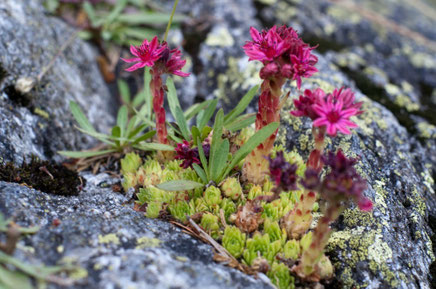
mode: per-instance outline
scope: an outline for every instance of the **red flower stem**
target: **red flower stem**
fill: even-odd
[[[343,211],[344,207],[338,202],[329,203],[324,213],[324,216],[319,220],[315,229],[312,237],[312,241],[309,247],[303,253],[301,258],[301,262],[299,266],[300,271],[303,275],[307,276],[311,274],[316,270],[315,266],[318,262],[321,257],[328,242],[331,232],[330,224],[336,220]]]
[[[282,93],[281,89],[286,79],[282,78],[274,78],[272,79],[265,79],[261,86],[261,93],[258,104],[258,111],[255,124],[256,131],[258,131],[267,125],[273,122],[280,122],[280,97]],[[248,181],[257,184],[263,183],[265,174],[268,169],[268,161],[264,157],[269,155],[273,147],[278,129],[272,135],[248,155],[246,159],[244,173]]]
[[[162,86],[162,81],[161,74],[157,73],[153,73],[151,70],[152,75],[152,79],[150,82],[150,88],[153,94],[153,108],[155,113],[156,123],[156,129],[159,143],[164,144],[168,144],[166,121],[165,111],[163,106],[164,102],[164,90]]]
[[[325,145],[325,138],[326,130],[325,126],[321,126],[323,127],[312,127],[312,133],[314,137],[315,145],[314,149],[311,153],[307,162],[307,166],[310,168],[316,169],[316,170],[320,171],[324,165],[321,159]]]

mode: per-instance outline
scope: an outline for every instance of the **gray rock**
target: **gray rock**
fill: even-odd
[[[96,128],[105,132],[114,119],[114,107],[109,93],[96,65],[96,52],[88,45],[77,38],[56,60],[53,67],[36,87],[26,95],[20,93],[14,88],[18,79],[24,77],[36,77],[50,61],[74,31],[59,19],[48,17],[39,1],[23,0],[24,1],[6,0],[0,3],[0,133],[0,153],[3,159],[21,163],[23,158],[33,154],[43,159],[60,159],[55,152],[59,150],[74,150],[88,148],[95,143],[74,128],[75,122],[69,110],[69,102],[73,100],[79,104]]]
[[[72,262],[83,268],[81,276],[88,276],[69,288],[187,288],[274,288],[263,281],[255,279],[229,267],[217,264],[213,260],[213,248],[193,238],[167,222],[145,218],[142,213],[136,212],[128,205],[123,205],[127,201],[124,196],[111,190],[110,185],[117,181],[103,174],[94,176],[86,173],[87,187],[78,197],[64,197],[50,195],[15,184],[0,182],[0,211],[12,218],[21,226],[37,225],[42,227],[35,235],[24,238],[19,244],[16,256],[34,264],[43,263],[47,265],[59,264],[63,262]],[[61,224],[56,227],[52,225],[54,219],[60,220]]]

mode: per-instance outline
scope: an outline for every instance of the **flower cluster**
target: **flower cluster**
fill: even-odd
[[[179,165],[185,169],[192,166],[194,163],[197,164],[201,164],[201,162],[199,158],[199,152],[197,147],[195,148],[191,148],[189,143],[185,139],[182,143],[178,143],[176,149],[175,147],[176,154],[175,159],[183,160],[182,164]],[[210,158],[209,157],[210,145],[208,144],[203,144],[203,149],[206,159]]]
[[[296,110],[291,112],[292,115],[299,117],[306,116],[311,118],[315,127],[325,127],[327,132],[331,136],[336,136],[337,132],[338,131],[345,134],[351,134],[349,128],[354,128],[358,126],[353,122],[349,118],[363,113],[360,109],[362,102],[355,102],[355,96],[351,89],[336,89],[330,94],[326,94],[323,90],[319,88],[313,91],[305,90],[304,97],[300,95],[299,99],[294,100]]]
[[[324,163],[330,167],[330,172],[325,177],[321,185],[320,191],[324,198],[328,200],[333,199],[341,199],[346,200],[350,198],[357,204],[362,211],[370,211],[373,205],[370,200],[363,196],[363,192],[366,188],[366,181],[359,175],[354,167],[353,167],[356,162],[356,159],[347,159],[340,149],[336,154],[330,151],[328,155],[322,157]]]
[[[309,77],[318,71],[314,66],[318,60],[316,56],[311,53],[314,48],[303,42],[294,29],[284,25],[278,28],[275,26],[267,31],[263,30],[260,32],[251,26],[250,31],[252,41],[247,41],[243,47],[250,61],[255,60],[261,61],[264,65],[260,73],[262,79],[274,77],[281,77],[298,81],[296,86],[301,87],[301,77]]]
[[[136,57],[128,59],[121,58],[122,60],[128,63],[137,63],[125,70],[131,72],[146,66],[151,67],[158,73],[161,74],[165,73],[177,75],[183,77],[189,76],[189,73],[182,72],[181,70],[186,63],[186,60],[181,60],[181,52],[177,48],[170,50],[166,42],[164,41],[160,43],[156,35],[150,42],[146,38],[140,46],[130,46],[130,52]]]
[[[277,188],[279,188],[284,191],[297,190],[297,173],[296,175],[297,168],[297,164],[291,164],[287,162],[284,156],[283,151],[278,151],[275,158],[269,157],[269,163],[270,175],[274,180],[276,184]]]

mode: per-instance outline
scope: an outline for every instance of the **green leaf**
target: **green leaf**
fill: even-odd
[[[119,126],[120,130],[120,136],[124,136],[125,134],[127,124],[128,120],[128,109],[126,105],[122,105],[118,111],[117,120],[117,126]]]
[[[200,131],[202,131],[203,127],[206,126],[209,121],[215,112],[218,101],[217,99],[214,99],[207,108],[202,115],[197,118],[197,126]]]
[[[223,172],[226,167],[229,151],[229,142],[226,138],[221,144],[220,146],[214,155],[214,157],[211,161],[211,178],[214,182],[219,183],[220,181],[219,177],[221,176]]]
[[[146,105],[144,105],[139,112],[134,107],[133,110],[138,118],[146,124],[154,128],[155,127],[155,123],[149,119],[147,115],[144,115],[144,113],[147,109]]]
[[[132,143],[132,145],[134,145],[151,138],[156,134],[156,131],[152,130],[154,131],[150,131],[139,137],[135,139]]]
[[[198,145],[197,145],[199,153],[200,160],[203,167],[205,171],[208,180],[209,178],[210,180],[210,172],[209,172],[207,159],[206,159],[202,144],[200,138],[197,138],[197,141]]]
[[[171,147],[173,146],[157,143],[144,143],[142,144],[134,145],[134,147],[142,150],[149,151],[155,151],[159,150],[164,151],[174,151],[174,147]]]
[[[255,122],[256,118],[256,114],[254,113],[249,113],[251,114],[247,114],[237,117],[234,121],[227,125],[225,127],[232,132],[243,129],[244,128],[249,126]]]
[[[83,8],[87,15],[91,23],[92,28],[93,27],[96,27],[96,23],[97,19],[94,8],[93,7],[89,2],[85,1],[83,3]]]
[[[229,124],[230,123],[238,117],[247,107],[257,92],[259,88],[258,84],[251,89],[247,92],[237,105],[224,119],[225,124]]]
[[[150,67],[146,67],[144,73],[144,86],[143,90],[144,90],[145,104],[148,110],[147,111],[147,116],[151,121],[152,111],[152,94],[150,88],[150,82],[152,78],[150,71],[151,68]]]
[[[195,104],[193,105],[184,112],[184,117],[185,115],[186,120],[189,120],[199,113],[199,112],[207,107],[212,101],[213,100],[207,100],[200,103]]]
[[[10,271],[4,267],[0,266],[0,288],[3,289],[14,289],[18,288],[23,289],[33,289],[33,287],[30,278],[24,274],[20,272]]]
[[[117,151],[114,149],[109,149],[111,150],[93,151],[58,151],[59,154],[67,157],[74,158],[84,158],[98,156],[112,153]]]
[[[124,80],[120,79],[118,79],[117,83],[119,92],[123,101],[125,104],[129,104],[131,100],[130,90],[127,84]]]
[[[197,138],[200,138],[201,136],[200,132],[196,126],[192,126],[191,129],[192,138],[194,143],[194,145],[198,145],[197,142]]]
[[[170,18],[169,14],[160,13],[156,12],[138,12],[136,13],[122,14],[116,19],[119,21],[131,25],[155,25],[166,24]],[[174,15],[173,22],[180,22],[187,18],[186,16],[180,15]]]
[[[116,3],[116,4],[110,13],[105,18],[104,16],[105,21],[106,22],[104,22],[106,26],[110,24],[118,17],[119,17],[122,12],[126,6],[127,4],[127,0],[117,0]]]
[[[213,173],[212,168],[214,168],[215,155],[217,152],[222,142],[222,134],[224,115],[223,109],[220,109],[217,114],[215,118],[215,122],[213,128],[212,142],[210,147],[209,164],[209,171],[211,175],[211,177]]]
[[[127,137],[128,139],[132,139],[133,138],[139,133],[146,129],[148,126],[147,124],[143,124],[138,126],[130,132]]]
[[[82,128],[78,127],[75,128],[77,129],[83,133],[87,134],[99,140],[104,143],[108,144],[112,146],[114,145],[116,145],[112,142],[108,140],[112,138],[112,136],[103,134],[101,133],[83,130]]]
[[[121,128],[119,126],[115,126],[112,128],[112,132],[111,136],[114,138],[112,138],[115,142],[115,144],[118,148],[121,144],[120,141],[117,139],[121,137]]]
[[[73,101],[71,101],[70,104],[70,109],[73,115],[73,116],[76,120],[81,128],[86,131],[92,132],[96,132],[96,131],[87,118],[83,112],[80,108],[78,104]]]
[[[270,135],[276,131],[279,126],[279,122],[273,122],[264,127],[260,130],[255,133],[233,156],[232,160],[230,164],[224,172],[224,173],[221,177],[221,179],[228,175],[233,168],[253,150],[260,144],[267,139]]]
[[[199,164],[194,163],[192,164],[194,169],[199,177],[202,179],[203,183],[207,183],[208,181],[207,176],[203,168],[198,165]]]
[[[138,40],[142,43],[144,39],[149,39],[153,37],[159,33],[156,30],[147,28],[139,27],[125,27],[119,32],[121,33],[128,38],[134,38]]]
[[[156,185],[157,188],[167,191],[182,191],[191,190],[204,187],[204,184],[199,183],[194,181],[186,180],[175,180]]]
[[[190,139],[190,133],[189,131],[187,122],[184,116],[177,97],[176,88],[175,88],[173,80],[169,77],[168,76],[166,83],[168,90],[167,96],[169,104],[170,110],[176,120],[178,126],[179,126],[181,133],[185,140],[189,141]]]

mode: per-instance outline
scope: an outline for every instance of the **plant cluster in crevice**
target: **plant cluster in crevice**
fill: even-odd
[[[131,65],[126,71],[132,71],[146,67],[146,81],[144,86],[149,88],[152,100],[148,102],[148,109],[153,105],[155,114],[147,120],[154,121],[158,145],[173,146],[175,151],[160,152],[158,147],[145,159],[134,152],[127,153],[121,164],[124,191],[134,188],[137,198],[135,209],[144,212],[147,217],[169,219],[195,230],[204,239],[221,248],[218,260],[227,262],[247,273],[264,272],[278,288],[294,288],[295,284],[325,282],[333,277],[333,266],[324,251],[332,230],[330,226],[352,202],[364,212],[372,210],[372,202],[363,195],[367,183],[353,167],[359,160],[346,157],[342,152],[325,152],[326,138],[350,133],[357,126],[350,118],[362,114],[361,102],[356,102],[354,94],[350,89],[342,88],[327,92],[320,89],[307,90],[294,101],[296,109],[290,113],[296,117],[309,117],[313,122],[314,148],[306,162],[297,152],[288,152],[274,144],[280,120],[280,111],[289,94],[283,91],[286,82],[295,80],[299,89],[303,80],[317,72],[315,66],[318,60],[312,52],[314,48],[304,42],[292,28],[284,25],[261,31],[251,28],[251,41],[247,41],[243,48],[251,61],[259,61],[264,65],[259,73],[262,80],[257,114],[242,114],[260,87],[252,88],[226,116],[222,110],[216,112],[217,100],[210,100],[196,105],[183,112],[178,101],[175,86],[170,76],[164,85],[160,76],[164,73],[186,77],[190,75],[181,71],[185,63],[178,49],[169,47],[167,42],[156,37],[130,49],[134,57],[123,60]],[[176,123],[167,123],[163,104],[166,98]],[[315,228],[311,229],[315,213],[322,212]],[[138,111],[133,108],[132,117],[139,117]],[[214,125],[208,126],[214,114]],[[323,200],[324,204],[320,209],[318,200]],[[141,143],[150,144],[145,138]]]
[[[42,161],[32,155],[30,162],[23,161],[22,165],[18,167],[12,162],[0,163],[0,181],[12,182],[26,185],[35,189],[48,193],[68,196],[73,195],[77,195],[85,184],[85,180],[79,177],[77,173],[66,168],[61,165],[48,161]]]

